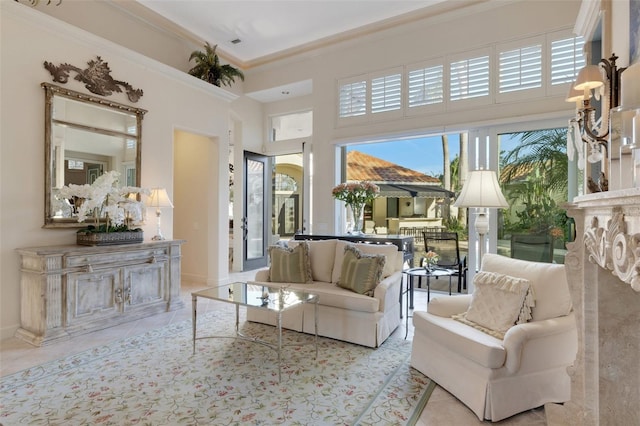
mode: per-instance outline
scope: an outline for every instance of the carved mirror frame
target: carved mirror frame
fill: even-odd
[[[142,120],[146,110],[110,101],[47,83],[42,83],[41,86],[45,91],[45,155],[44,228],[67,228],[86,227],[87,223],[81,223],[72,217],[66,218],[55,217],[52,204],[52,188],[55,170],[54,164],[55,158],[54,150],[55,146],[53,139],[53,124],[61,124],[88,132],[104,135],[125,137],[136,140],[135,178],[136,182],[134,186],[141,186],[141,152],[142,130]],[[91,123],[71,123],[61,122],[54,117],[54,97],[61,97],[93,105],[123,113],[135,115],[136,119],[136,135],[92,126]]]

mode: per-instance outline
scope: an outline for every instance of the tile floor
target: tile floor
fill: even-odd
[[[11,374],[32,366],[53,360],[103,344],[141,333],[149,329],[161,327],[172,323],[191,319],[191,292],[202,288],[202,286],[182,282],[182,297],[185,303],[185,308],[177,311],[161,314],[87,334],[65,341],[38,348],[14,338],[0,342],[0,376]],[[437,386],[417,424],[419,426],[466,426],[490,424],[490,422],[480,422],[470,410],[449,393]],[[500,425],[512,425],[545,426],[546,422],[544,408],[537,408],[493,424]],[[418,289],[415,293],[415,309],[421,309],[426,306],[427,293]],[[232,273],[232,280],[252,279],[254,273]],[[394,332],[404,336],[405,329],[402,325]],[[410,322],[408,339],[412,339],[413,329]],[[203,307],[199,305],[199,311],[202,312]],[[438,292],[432,292],[432,298]]]

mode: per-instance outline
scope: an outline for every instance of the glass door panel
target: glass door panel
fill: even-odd
[[[249,153],[245,153],[244,169],[245,173],[245,191],[244,216],[242,220],[243,240],[243,270],[255,269],[267,265],[267,215],[265,202],[267,194],[267,183],[268,157]]]

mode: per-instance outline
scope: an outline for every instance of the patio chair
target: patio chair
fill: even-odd
[[[511,249],[510,258],[540,262],[553,263],[553,237],[546,234],[542,235],[538,234],[512,234],[511,239]]]
[[[462,288],[466,288],[466,274],[465,259],[461,259],[460,255],[458,235],[456,232],[436,231],[426,231],[422,233],[425,246],[425,252],[432,251],[439,255],[439,259],[436,265],[439,268],[450,270],[453,276],[458,277],[458,293],[462,292]],[[451,284],[450,286],[450,294],[451,292]]]

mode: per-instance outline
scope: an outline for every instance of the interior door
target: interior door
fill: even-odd
[[[250,270],[262,267],[267,265],[268,227],[270,201],[270,172],[270,158],[253,153],[244,152],[244,181],[245,185],[244,192],[245,196],[243,217],[241,226],[243,242],[243,270]]]

